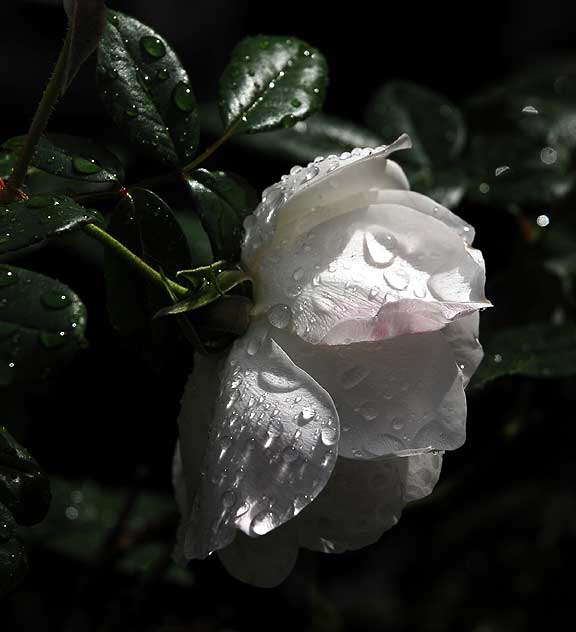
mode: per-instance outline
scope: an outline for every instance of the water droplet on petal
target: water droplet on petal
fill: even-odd
[[[388,270],[383,273],[384,279],[391,288],[399,291],[403,291],[408,287],[410,280],[409,276],[407,272],[401,269],[391,269],[393,270]]]
[[[285,329],[289,325],[292,315],[291,309],[288,305],[282,304],[277,304],[270,308],[267,315],[269,321],[271,325],[279,329]]]
[[[376,231],[372,232],[366,232],[364,236],[365,254],[367,259],[370,264],[378,266],[387,266],[391,264],[395,257],[393,250],[395,242],[393,237],[383,232]]]

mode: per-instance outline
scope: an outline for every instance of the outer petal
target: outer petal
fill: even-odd
[[[479,333],[479,313],[477,312],[454,321],[445,327],[442,331],[442,333],[451,346],[458,365],[463,375],[465,387],[483,359],[483,350],[478,337]]]
[[[275,337],[297,365],[307,372],[331,394],[339,414],[341,433],[339,452],[344,457],[356,459],[372,459],[392,455],[406,455],[432,450],[451,450],[459,447],[465,440],[466,402],[464,391],[464,379],[449,343],[441,331],[396,337],[374,342],[366,342],[337,346],[311,345],[292,335],[278,330]]]
[[[278,586],[290,573],[296,562],[298,554],[298,543],[295,531],[290,524],[282,526],[263,536],[256,538],[251,538],[239,532],[232,543],[218,552],[218,556],[228,572],[241,581],[253,585],[266,588]]]
[[[208,445],[199,487],[187,524],[183,552],[187,559],[205,556],[228,545],[234,538],[236,527],[251,536],[261,536],[276,528],[300,512],[322,489],[330,476],[336,459],[339,434],[338,417],[331,398],[309,375],[295,365],[277,343],[268,336],[266,325],[256,322],[246,336],[236,342],[227,360],[210,430]],[[180,421],[181,427],[193,422],[194,410],[183,410]],[[182,441],[181,447],[183,454],[187,448]]]
[[[246,232],[242,252],[243,261],[249,269],[253,267],[255,259],[259,257],[276,232],[284,223],[290,223],[307,214],[315,207],[332,204],[345,196],[356,193],[361,194],[384,189],[409,189],[408,181],[402,170],[397,164],[387,160],[388,156],[396,150],[411,147],[411,142],[405,134],[390,145],[376,148],[356,149],[352,152],[346,152],[339,156],[320,157],[306,168],[294,167],[289,176],[284,176],[281,182],[269,188],[264,192],[262,202],[251,217],[245,223]]]
[[[443,221],[427,213],[395,204],[377,204],[350,211],[327,220],[305,235],[298,234],[269,249],[254,272],[257,290],[255,313],[261,314],[283,305],[289,308],[292,320],[288,327],[305,340],[314,343],[334,344],[377,339],[397,334],[397,327],[388,324],[389,320],[411,322],[405,333],[438,329],[456,318],[490,305],[484,295],[485,271],[481,254],[468,246],[462,237]],[[370,326],[361,327],[363,321]]]
[[[384,532],[396,524],[405,505],[410,501],[416,500],[430,494],[439,477],[443,453],[429,453],[407,457],[397,457],[371,462],[363,462],[339,458],[330,481],[314,503],[305,509],[295,522],[298,529],[301,546],[329,553],[360,549],[377,541]]]

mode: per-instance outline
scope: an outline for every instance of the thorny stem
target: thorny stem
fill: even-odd
[[[6,193],[9,201],[16,199],[25,179],[29,165],[38,142],[43,133],[55,105],[61,95],[63,80],[65,74],[71,39],[70,31],[68,31],[54,70],[47,85],[36,111],[25,139],[19,151],[15,166],[6,184]]]

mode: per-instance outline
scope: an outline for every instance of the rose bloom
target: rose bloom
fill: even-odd
[[[472,247],[473,227],[430,198],[411,191],[403,170],[388,155],[411,144],[405,135],[391,145],[317,159],[306,168],[297,167],[264,192],[261,204],[246,221],[241,261],[254,280],[254,304],[250,329],[235,343],[226,359],[198,358],[184,395],[179,423],[180,437],[174,464],[175,489],[182,516],[175,556],[181,563],[216,552],[229,572],[243,581],[262,586],[275,586],[290,573],[300,547],[330,553],[358,549],[373,543],[397,521],[405,504],[430,494],[439,476],[443,452],[460,447],[465,439],[466,401],[464,389],[483,356],[478,338],[479,310],[491,305],[484,296],[485,270],[482,254]]]

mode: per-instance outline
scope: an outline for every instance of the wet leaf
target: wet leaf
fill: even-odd
[[[29,200],[14,202],[0,209],[0,254],[19,250],[42,242],[49,238],[77,229],[88,223],[98,223],[102,221],[98,212],[81,206],[67,196],[46,194],[32,196]]]
[[[326,156],[352,150],[357,147],[376,147],[384,143],[381,136],[369,130],[334,116],[318,113],[303,121],[296,123],[294,127],[255,135],[238,135],[231,141],[239,146],[256,151],[261,154],[284,160],[289,165],[309,162],[318,156]],[[202,109],[202,124],[214,137],[219,133],[220,125],[216,110],[210,107]]]
[[[240,177],[234,174],[219,171],[211,172],[204,169],[199,169],[188,175],[187,180],[192,203],[192,207],[199,217],[205,230],[211,241],[214,258],[235,261],[239,256],[243,222],[246,217],[253,212],[258,202],[258,197],[254,189]]]
[[[211,265],[189,270],[180,270],[177,275],[179,282],[184,283],[191,288],[191,295],[174,304],[159,311],[155,316],[162,316],[187,312],[203,307],[223,297],[232,289],[242,283],[251,279],[239,265],[219,261]]]
[[[36,524],[44,518],[49,508],[51,497],[49,483],[37,464],[31,457],[1,425],[0,428],[0,596],[9,592],[20,583],[27,569],[25,551],[16,534],[16,524],[29,525]]]
[[[118,158],[111,152],[103,146],[91,140],[67,135],[51,135],[47,137],[42,137],[38,143],[31,161],[31,165],[47,173],[64,178],[96,183],[110,183],[115,184],[121,182],[124,176],[122,166]],[[26,137],[20,136],[7,141],[1,146],[15,153],[21,146]]]
[[[86,311],[80,299],[65,285],[51,278],[13,266],[0,265],[0,388],[13,384],[32,382],[47,378],[70,362],[76,352],[85,344],[84,337],[86,322]]]
[[[276,36],[258,36],[244,39],[235,47],[230,61],[221,78],[219,106],[222,119],[226,129],[234,128],[235,132],[261,132],[284,127],[290,127],[321,109],[324,100],[328,73],[326,61],[320,52],[299,39]]]
[[[146,25],[119,12],[109,11],[107,24],[98,49],[98,67],[97,74],[99,89],[105,108],[117,124],[135,144],[152,154],[163,163],[169,165],[185,165],[194,155],[197,147],[199,131],[197,106],[188,77],[176,55],[163,38]]]
[[[485,359],[473,379],[471,387],[480,387],[502,376],[518,375],[537,378],[556,378],[576,375],[576,328],[572,325],[559,326],[544,324],[534,324],[501,331],[484,341]]]
[[[157,270],[162,270],[169,278],[191,262],[190,247],[185,234],[169,206],[159,197],[148,189],[132,188],[115,209],[108,226],[108,232],[146,262]],[[108,307],[113,325],[118,329],[126,332],[148,329],[153,313],[169,302],[167,295],[150,286],[142,277],[114,253],[110,252],[106,254],[106,262],[108,293]]]

